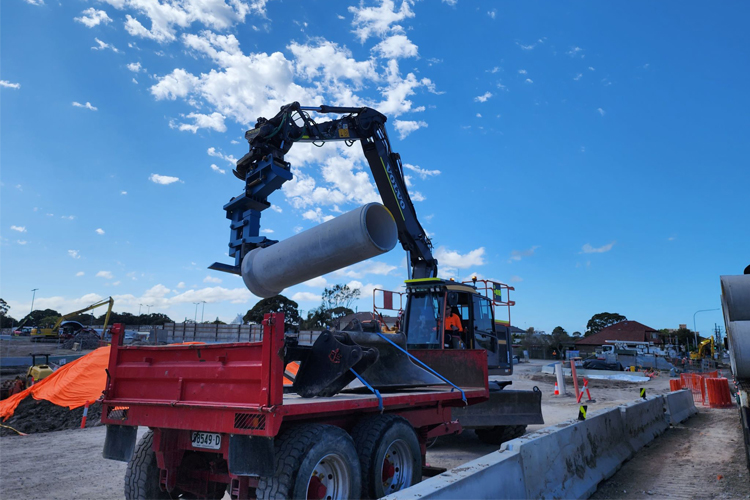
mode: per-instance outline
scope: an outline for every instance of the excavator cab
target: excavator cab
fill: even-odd
[[[501,374],[512,374],[512,359],[511,340],[508,321],[497,320],[496,315],[503,306],[509,307],[515,303],[502,299],[502,290],[513,290],[506,285],[486,280],[480,280],[463,283],[437,278],[407,280],[407,298],[402,331],[406,334],[408,349],[441,349],[452,348],[483,349],[488,353],[488,368],[500,369]],[[448,307],[459,317],[462,327],[462,333],[446,329],[446,311]],[[449,340],[451,336],[455,338],[460,336],[461,344]]]

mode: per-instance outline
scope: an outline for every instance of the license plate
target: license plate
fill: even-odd
[[[191,442],[192,440],[192,446],[196,448],[214,449],[217,450],[221,448],[221,435],[217,433],[193,432]]]

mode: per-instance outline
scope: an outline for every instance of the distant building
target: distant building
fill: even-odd
[[[663,344],[662,340],[657,330],[635,321],[626,320],[607,327],[595,334],[580,339],[576,341],[576,347],[583,352],[591,352],[608,341],[643,342],[650,342],[656,344]]]

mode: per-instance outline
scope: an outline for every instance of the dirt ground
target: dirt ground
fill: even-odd
[[[750,498],[750,476],[747,469],[737,409],[714,409],[700,408],[699,413],[680,425],[672,427],[642,450],[619,470],[613,477],[599,485],[597,492],[590,498],[598,500],[609,499],[653,498],[686,499],[729,499]]]
[[[55,499],[122,498],[124,476],[126,464],[103,459],[101,455],[106,429],[100,426],[83,430],[77,429],[18,436],[0,437],[0,498],[7,499],[41,497]],[[741,449],[739,422],[735,410],[705,410],[682,426],[669,432],[627,464],[607,485],[614,495],[595,498],[646,498],[644,491],[661,492],[656,486],[648,486],[636,477],[634,484],[645,484],[641,489],[624,485],[622,489],[632,493],[618,493],[620,486],[608,486],[622,480],[617,478],[635,464],[641,463],[642,457],[660,450],[672,460],[659,477],[682,477],[683,469],[709,484],[711,479],[721,487],[732,486],[718,498],[743,498],[748,495],[741,489],[741,479],[746,481],[744,459],[734,451]],[[540,373],[544,362],[536,361],[515,366],[512,389],[532,389],[535,385],[543,392],[544,425],[529,426],[528,432],[576,418],[578,411],[571,382],[568,387],[569,395],[553,396],[554,377]],[[460,435],[442,437],[428,450],[427,461],[430,465],[449,468],[455,467],[494,451],[500,447],[480,443],[473,431],[467,430]],[[587,403],[589,413],[637,400],[640,384],[604,381],[590,381],[589,388],[595,403]],[[662,394],[669,391],[668,377],[659,377],[644,384],[650,394]],[[721,469],[720,464],[733,460],[739,463],[738,467]],[[652,474],[656,467],[644,467],[644,473]],[[706,450],[713,456],[713,461],[705,461]],[[717,444],[709,448],[700,438]],[[695,498],[709,498],[715,495],[702,496],[696,492]],[[715,480],[716,474],[722,474],[725,479]],[[723,415],[717,421],[711,420],[716,415]],[[503,381],[509,377],[491,377]],[[661,464],[663,460],[656,458],[656,463]],[[141,436],[146,429],[138,429]],[[694,441],[684,445],[688,438]]]

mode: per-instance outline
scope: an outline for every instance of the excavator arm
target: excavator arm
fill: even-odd
[[[360,142],[382,200],[395,219],[399,240],[410,257],[410,279],[437,277],[437,261],[432,254],[432,245],[420,223],[406,187],[400,155],[392,151],[385,125],[387,117],[372,108],[335,107],[331,106],[303,107],[296,102],[282,107],[279,113],[271,119],[259,118],[256,126],[244,134],[251,149],[238,163],[233,175],[246,182],[245,192],[232,200],[224,207],[231,222],[230,250],[229,255],[235,257],[235,266],[215,263],[209,268],[239,274],[242,258],[254,248],[268,246],[276,242],[259,235],[261,212],[270,206],[268,196],[292,177],[289,163],[283,158],[295,142],[310,142],[320,146],[327,141],[343,141],[351,146],[356,140]],[[344,115],[339,118],[318,123],[311,117],[311,113]]]

